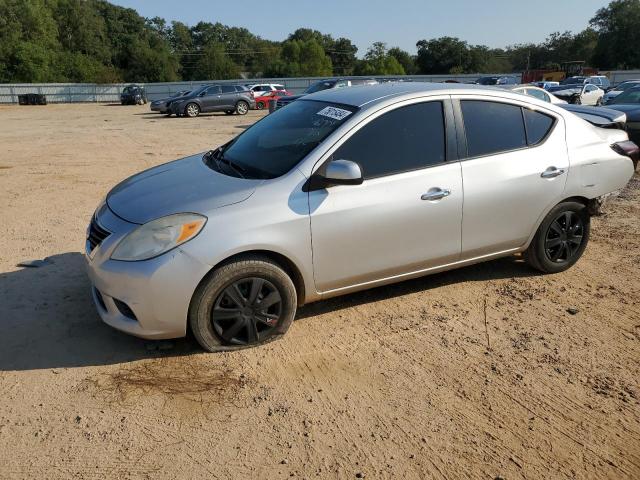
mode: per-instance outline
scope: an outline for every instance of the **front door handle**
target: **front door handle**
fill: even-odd
[[[549,167],[541,174],[541,178],[554,178],[559,176],[565,173],[565,169],[557,169],[556,167],[552,166],[550,167]]]
[[[421,196],[421,200],[430,201],[436,201],[448,196],[451,194],[451,191],[447,189],[442,189],[437,187],[431,189],[426,193]]]

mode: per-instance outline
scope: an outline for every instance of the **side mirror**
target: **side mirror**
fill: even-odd
[[[207,95],[207,91],[206,90],[202,92],[197,96],[202,97]]]
[[[347,160],[333,160],[326,165],[323,170],[315,173],[310,179],[308,183],[308,191],[318,190],[337,185],[359,185],[363,183],[363,178],[361,169],[358,163]]]

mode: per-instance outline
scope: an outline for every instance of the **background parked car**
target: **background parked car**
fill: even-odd
[[[356,79],[352,80],[340,78],[335,78],[333,79],[327,79],[319,81],[311,85],[300,95],[292,95],[280,98],[276,103],[276,109],[280,108],[306,95],[329,89],[338,88],[342,88],[354,86],[375,85],[380,83],[375,79]]]
[[[189,94],[191,92],[188,90],[182,90],[164,99],[158,100],[151,102],[150,107],[151,111],[156,111],[160,113],[167,113],[169,108],[172,101],[178,98]]]
[[[562,84],[557,87],[551,87],[548,91],[560,99],[561,99],[573,104],[594,105],[601,105],[604,94],[604,91],[595,85],[591,84],[580,83],[576,84]]]
[[[623,130],[627,131],[626,123],[627,119],[626,115],[622,112],[608,108],[602,107],[579,105],[565,103],[558,105],[566,110],[571,112],[595,126],[603,128],[611,128]]]
[[[270,102],[277,102],[281,98],[286,96],[290,96],[291,94],[285,90],[272,90],[274,91],[264,92],[259,96],[254,97],[256,104],[256,109],[260,110],[268,108]]]
[[[486,77],[481,77],[477,79],[474,83],[480,85],[490,86],[493,85],[513,85],[518,84],[518,80],[516,77],[506,76],[484,76]]]
[[[612,109],[625,113],[627,117],[627,122],[626,127],[630,140],[631,140],[640,145],[640,86],[637,86],[625,91],[613,99],[606,107]]]
[[[147,97],[146,92],[144,87],[139,85],[129,85],[124,87],[120,97],[122,105],[134,105],[136,104],[141,105],[147,103]]]
[[[261,96],[265,93],[273,91],[286,91],[284,85],[280,84],[268,84],[263,83],[259,84],[250,84],[246,85],[253,94],[255,98]]]
[[[245,115],[250,108],[255,108],[255,101],[251,93],[247,87],[243,85],[222,84],[224,85],[206,85],[191,92],[191,93],[172,102],[169,114],[174,114],[177,116],[197,117],[200,113],[223,111],[228,114],[236,113],[240,115]]]
[[[558,98],[554,95],[548,92],[541,88],[531,85],[517,85],[513,86],[506,86],[502,88],[519,93],[537,98],[545,102],[555,104],[563,104],[567,103],[566,101]]]
[[[539,81],[537,82],[533,82],[532,85],[533,85],[546,90],[552,87],[558,86],[560,83],[556,81]]]
[[[640,85],[640,80],[629,80],[620,83],[615,87],[606,92],[603,98],[603,104],[605,105],[611,102],[612,100],[623,92],[629,89]]]
[[[610,81],[606,76],[598,75],[592,76],[575,76],[569,77],[561,81],[560,85],[592,84],[597,86],[604,90],[609,89],[610,85]]]

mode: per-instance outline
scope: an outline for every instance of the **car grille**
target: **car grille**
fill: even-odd
[[[100,226],[97,222],[94,215],[90,224],[89,229],[88,238],[89,248],[89,252],[91,252],[105,240],[111,233]]]

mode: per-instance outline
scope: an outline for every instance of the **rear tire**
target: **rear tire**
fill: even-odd
[[[184,115],[190,118],[194,118],[198,116],[200,113],[200,108],[198,104],[196,103],[190,103],[185,106]]]
[[[249,104],[245,101],[242,100],[238,101],[235,108],[235,112],[240,115],[244,115],[248,112],[249,108]]]
[[[256,109],[261,110],[263,110],[265,108],[265,104],[262,102],[257,102],[256,107]]]
[[[210,352],[229,351],[260,345],[278,339],[284,335],[294,320],[297,304],[297,296],[295,287],[290,277],[281,267],[267,258],[259,256],[251,256],[219,267],[203,280],[194,293],[189,310],[189,324],[196,339],[202,348]]]
[[[544,273],[558,273],[566,270],[575,264],[582,255],[588,243],[590,231],[590,218],[587,208],[584,204],[576,202],[564,202],[555,206],[547,215],[538,229],[529,247],[525,253],[525,259],[530,266]]]

